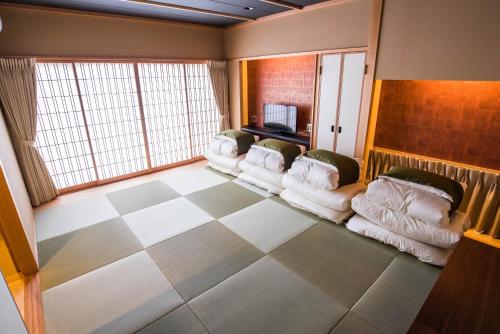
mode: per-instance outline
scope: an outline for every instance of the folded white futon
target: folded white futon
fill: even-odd
[[[245,159],[245,155],[255,141],[254,135],[238,130],[234,130],[230,129],[222,132],[215,136],[210,143],[208,148],[204,155],[208,162],[208,166],[220,171],[237,177],[241,172],[238,166],[239,162]]]
[[[290,167],[296,156],[302,153],[298,145],[274,139],[264,139],[251,146],[245,158],[238,165],[242,172],[238,177],[242,181],[252,184],[258,187],[262,188],[271,193],[278,194],[283,190],[282,183],[282,179],[286,172]]]
[[[438,265],[444,265],[448,257],[469,226],[470,222],[468,215],[457,211],[463,196],[463,189],[461,184],[444,176],[410,168],[394,167],[388,172],[381,175],[369,185],[366,193],[355,196],[352,200],[352,208],[359,216],[350,220],[347,225],[350,230],[395,246],[401,250],[414,255],[423,261]]]
[[[346,227],[353,232],[379,241],[383,243],[391,245],[399,249],[400,251],[408,253],[416,257],[421,261],[438,266],[444,266],[454,249],[446,249],[433,246],[417,241],[387,230],[378,225],[371,222],[365,218],[358,214],[356,214],[347,222]]]
[[[359,165],[354,159],[324,150],[312,150],[298,156],[282,180],[282,184],[285,190],[279,195],[290,204],[294,206],[313,213],[320,217],[337,223],[341,223],[352,215],[351,201],[353,197],[366,189],[364,185],[357,182],[359,177]]]

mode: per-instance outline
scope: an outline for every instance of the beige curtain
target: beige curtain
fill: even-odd
[[[36,71],[34,58],[27,59],[0,59],[0,99],[3,111],[9,130],[26,186],[33,206],[37,206],[54,198],[58,193],[41,156],[35,146],[37,118],[36,101]]]
[[[378,175],[387,171],[394,166],[411,167],[443,175],[460,182],[466,182],[467,188],[459,210],[466,213],[470,216],[473,227],[477,232],[487,234],[495,238],[500,238],[500,174],[493,171],[485,171],[473,168],[469,168],[456,165],[446,162],[422,157],[408,156],[403,153],[391,152],[379,149],[372,149],[369,153],[368,163],[366,173],[366,183],[374,180]]]
[[[208,64],[209,73],[216,102],[221,117],[220,124],[220,131],[226,130],[230,128],[228,94],[229,96],[228,84],[228,80],[227,61],[209,61]]]

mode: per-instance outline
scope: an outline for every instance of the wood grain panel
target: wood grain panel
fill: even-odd
[[[26,232],[20,219],[20,217],[2,168],[0,167],[0,231],[13,258],[13,261],[17,269],[25,275],[28,275],[36,272],[38,268],[36,257],[36,248],[33,250],[30,245]]]
[[[418,315],[409,333],[432,333],[432,328],[435,332],[444,333],[498,333],[500,326],[500,319],[498,315],[500,308],[500,249],[490,246],[468,238],[464,237],[459,243],[454,253],[430,293]]]
[[[25,277],[21,275],[18,279],[9,283],[9,287],[28,331],[31,334],[45,334],[44,322],[43,305],[41,290],[39,273]]]

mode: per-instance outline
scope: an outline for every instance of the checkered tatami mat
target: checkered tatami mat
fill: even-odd
[[[37,212],[38,244],[46,328],[47,333],[351,333],[405,333],[411,324],[439,273],[439,269],[422,263],[390,247],[352,233],[343,226],[333,225],[288,205],[278,197],[269,195],[206,168],[201,168],[74,203]]]

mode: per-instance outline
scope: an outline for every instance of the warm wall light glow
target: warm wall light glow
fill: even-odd
[[[248,61],[244,60],[240,62],[241,84],[241,118],[242,122],[241,125],[248,125],[249,123],[248,106],[248,79],[247,66],[247,62]]]
[[[374,144],[375,146],[479,166],[495,169],[500,169],[500,134],[500,82],[448,81],[405,81],[384,80],[382,84]]]
[[[370,112],[369,120],[366,139],[364,155],[363,161],[368,161],[368,157],[370,149],[372,149],[374,145],[374,139],[378,114],[378,109],[380,101],[380,96],[382,84],[382,80],[375,80],[372,91],[372,98]],[[363,182],[366,175],[366,171],[368,164],[364,162],[362,174]]]

